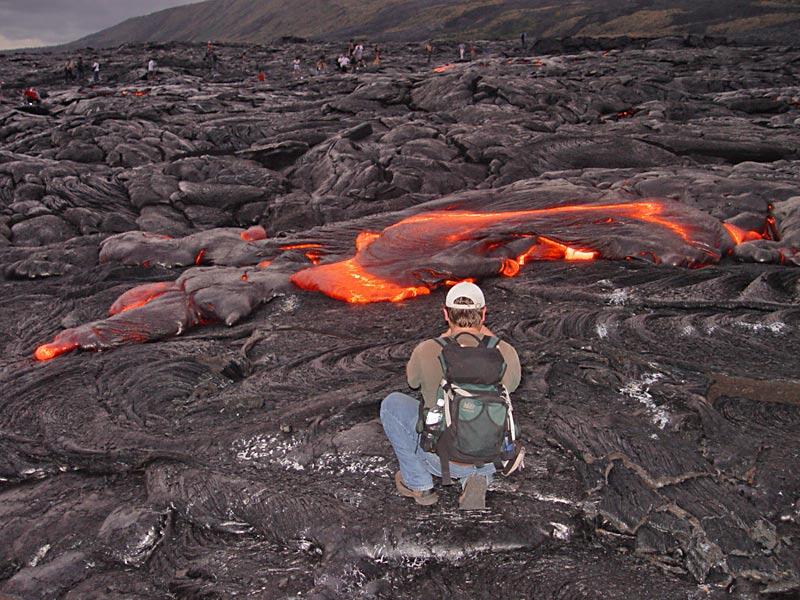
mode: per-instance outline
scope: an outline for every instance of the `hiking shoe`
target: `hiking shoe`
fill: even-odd
[[[518,470],[523,470],[525,465],[524,466],[525,448],[521,445],[515,445],[514,453],[510,459],[502,462],[503,467],[500,471],[501,474],[506,477]]]
[[[462,494],[459,497],[459,509],[464,510],[482,510],[486,508],[485,496],[488,484],[485,475],[473,474],[468,477],[463,488]]]
[[[401,472],[397,471],[395,474],[395,482],[398,493],[402,496],[413,498],[417,504],[425,506],[433,505],[437,502],[439,497],[438,494],[431,489],[420,491],[416,491],[409,488],[403,483]]]

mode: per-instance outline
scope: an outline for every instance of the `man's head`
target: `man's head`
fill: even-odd
[[[445,318],[451,327],[479,329],[485,320],[486,305],[483,293],[477,285],[469,282],[460,282],[451,288],[446,297],[444,312]]]

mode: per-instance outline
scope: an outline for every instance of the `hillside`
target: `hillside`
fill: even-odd
[[[261,43],[285,36],[296,36],[315,39],[341,39],[353,36],[368,36],[388,40],[410,40],[462,36],[485,39],[516,37],[524,31],[532,38],[582,36],[597,37],[627,35],[641,37],[693,34],[717,35],[737,39],[760,39],[794,44],[800,24],[800,0],[710,0],[702,3],[685,0],[663,0],[643,1],[625,0],[556,2],[552,0],[271,0],[209,0],[198,4],[182,6],[127,20],[115,26],[74,42],[71,46],[114,46],[122,43],[176,41],[197,42],[211,39],[223,42]]]

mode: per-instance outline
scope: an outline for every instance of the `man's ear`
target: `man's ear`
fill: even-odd
[[[449,324],[449,318],[448,313],[446,307],[443,307],[442,310],[445,321]]]
[[[485,321],[486,317],[486,307],[484,306],[482,310],[482,316],[481,321],[482,325]]]

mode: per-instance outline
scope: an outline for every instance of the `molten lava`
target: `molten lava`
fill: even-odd
[[[395,302],[430,293],[437,286],[497,276],[514,277],[530,262],[551,260],[588,261],[599,259],[643,259],[655,262],[696,268],[716,262],[734,246],[752,240],[777,239],[779,228],[773,217],[766,220],[762,231],[747,231],[677,202],[648,199],[630,203],[578,204],[500,211],[469,209],[464,206],[479,206],[480,197],[472,196],[460,204],[435,204],[435,209],[413,214],[379,232],[363,231],[355,239],[355,254],[337,262],[318,264],[324,255],[321,244],[301,243],[280,246],[280,251],[300,250],[313,265],[294,273],[289,280],[302,289],[319,291],[333,298],[352,303]],[[286,274],[279,266],[274,272],[264,273],[271,259],[258,261],[255,269],[224,272],[219,281],[204,281],[213,274],[202,269],[198,276],[204,286],[187,291],[183,275],[175,282],[159,282],[142,285],[123,294],[110,308],[111,317],[61,332],[51,342],[36,349],[34,357],[42,362],[77,348],[94,350],[170,336],[205,323],[224,321],[230,325],[273,294],[276,287],[285,285]],[[263,229],[256,227],[232,235],[236,245],[242,246],[237,237],[248,243],[247,264],[255,264],[265,249],[248,241],[262,239]],[[191,247],[197,264],[203,263],[206,247],[213,258],[230,238],[230,232],[218,238],[210,237]],[[162,261],[153,241],[137,241],[152,252],[153,260]],[[502,206],[520,206],[512,191]],[[795,255],[780,253],[782,259],[795,261]]]
[[[301,244],[297,244],[280,246],[280,250],[286,251],[298,249],[311,249],[322,248],[321,244],[311,243],[305,243]]]
[[[109,310],[109,315],[114,315],[143,306],[176,286],[173,282],[155,282],[157,283],[146,284],[138,286],[122,294],[112,305]]]
[[[723,226],[730,236],[737,246],[738,245],[744,242],[757,240],[766,238],[763,234],[755,231],[748,231],[729,223],[723,223]]]
[[[67,343],[58,343],[55,342],[39,346],[34,353],[34,358],[38,361],[46,361],[51,360],[61,355],[76,349],[79,345],[73,342]]]
[[[448,279],[494,275],[515,276],[522,265],[532,260],[559,260],[584,261],[599,258],[600,252],[590,248],[575,247],[531,232],[545,226],[555,218],[562,224],[575,223],[574,229],[579,229],[577,223],[590,218],[592,223],[620,227],[636,221],[654,224],[692,245],[692,225],[673,221],[662,203],[653,200],[628,203],[587,205],[568,205],[538,209],[501,212],[482,212],[459,210],[438,210],[414,215],[386,228],[382,233],[362,232],[356,239],[356,255],[341,262],[311,267],[294,274],[290,280],[303,289],[320,291],[332,297],[354,303],[385,301],[397,301],[427,293]],[[460,255],[473,272],[449,272],[453,254]]]
[[[245,241],[253,241],[262,240],[267,238],[267,234],[265,229],[261,226],[256,225],[251,227],[244,231],[240,235],[241,239]]]

